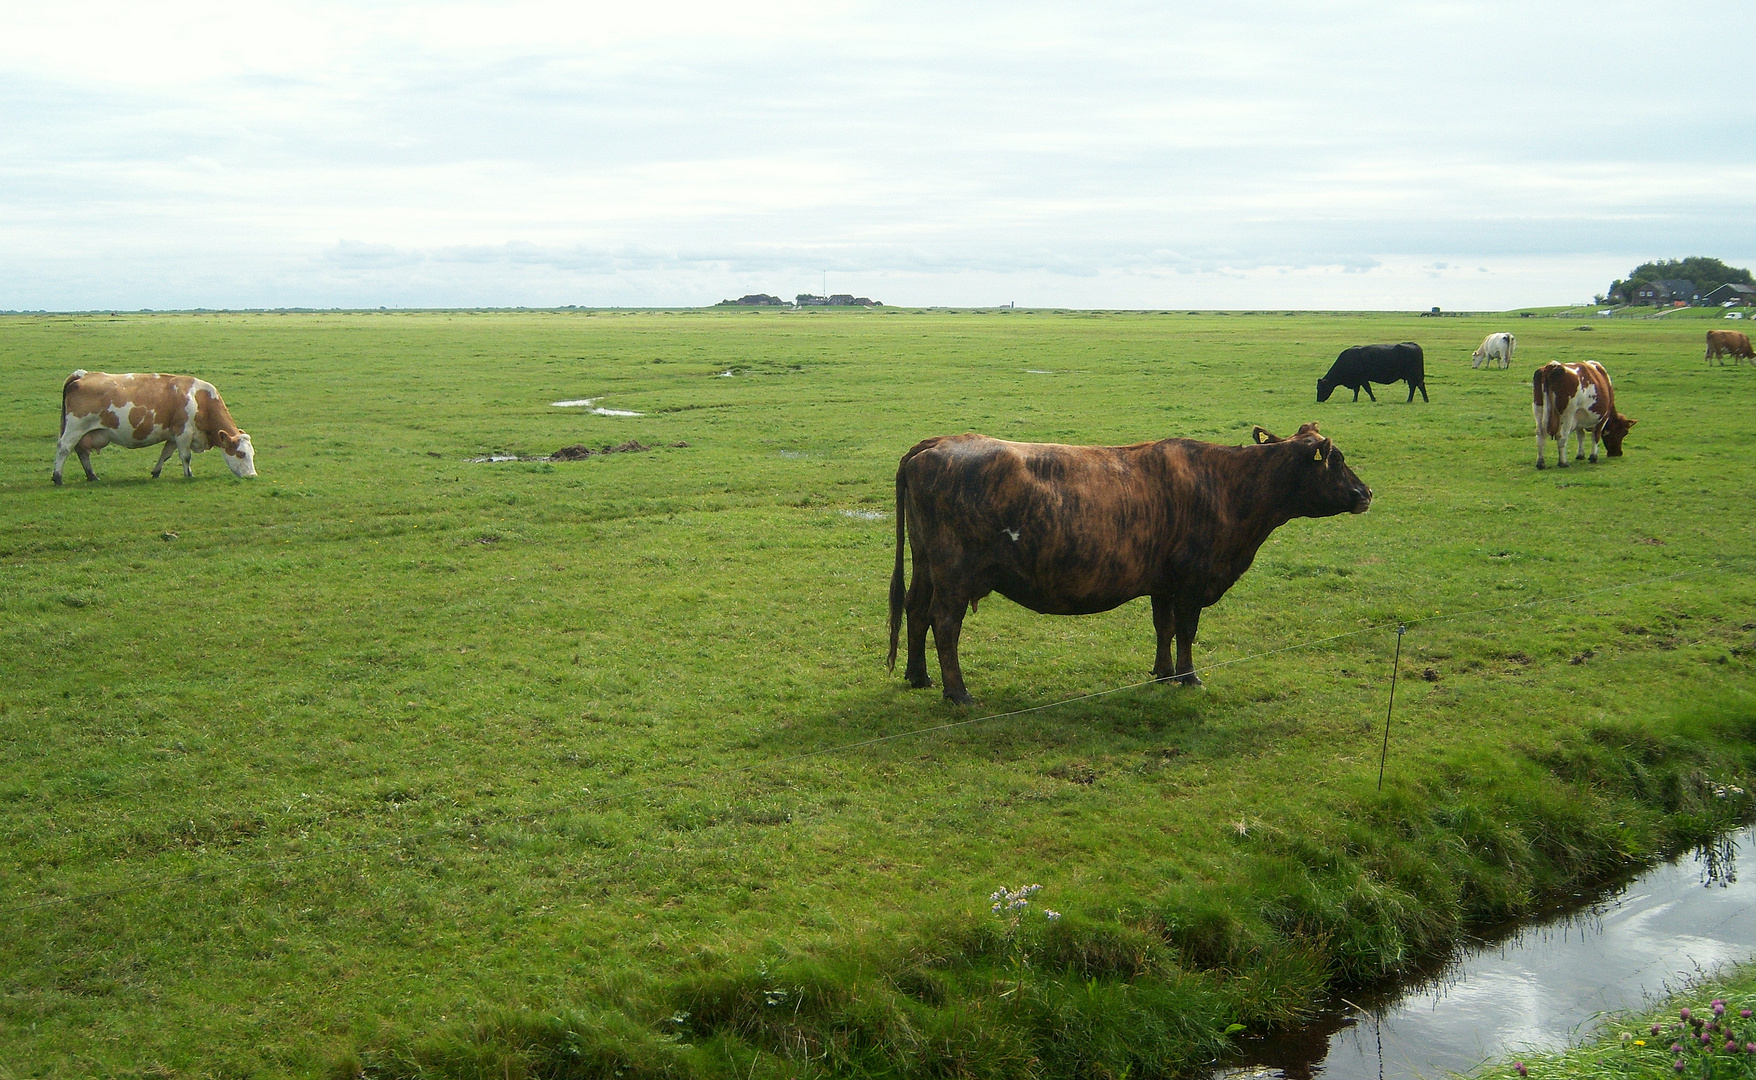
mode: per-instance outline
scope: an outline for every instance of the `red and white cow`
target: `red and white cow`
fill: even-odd
[[[1502,369],[1509,368],[1515,344],[1515,336],[1507,332],[1498,332],[1488,335],[1472,355],[1472,369],[1481,367],[1485,361],[1491,365],[1494,360],[1499,360]]]
[[[1536,370],[1533,379],[1533,407],[1536,429],[1538,470],[1545,467],[1545,439],[1552,436],[1558,439],[1557,466],[1568,466],[1566,447],[1569,435],[1577,433],[1578,445],[1575,460],[1585,456],[1585,441],[1588,430],[1593,438],[1589,462],[1597,462],[1600,437],[1610,456],[1621,456],[1624,437],[1636,421],[1616,412],[1611,379],[1602,365],[1595,361],[1567,364],[1551,362]]]
[[[164,448],[150,475],[158,477],[165,462],[174,451],[180,454],[186,478],[192,477],[191,456],[217,445],[235,476],[256,477],[250,436],[237,428],[217,390],[209,383],[193,377],[161,374],[111,374],[75,370],[64,383],[60,436],[53,468],[53,483],[61,485],[63,465],[69,453],[76,453],[88,480],[97,480],[88,456],[112,443],[134,449],[164,442]]]

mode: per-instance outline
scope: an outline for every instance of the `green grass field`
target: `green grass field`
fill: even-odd
[[[1292,315],[884,312],[771,312],[84,316],[0,318],[0,1076],[1147,1076],[1184,1071],[1223,1051],[1228,1026],[1289,1023],[1327,986],[1380,978],[1444,949],[1470,924],[1523,912],[1747,814],[1707,791],[1756,774],[1756,368],[1704,365],[1700,322]],[[933,730],[1145,681],[1154,637],[1146,601],[1083,619],[1037,616],[995,596],[964,624],[962,658],[977,709],[955,709],[884,670],[895,463],[921,437],[970,430],[1021,440],[1117,444],[1174,435],[1240,444],[1257,423],[1283,434],[1316,419],[1377,496],[1369,515],[1290,522],[1201,626],[1205,690],[1143,685],[1015,716]],[[236,481],[214,453],[150,481],[155,449],[96,454],[99,481],[49,485],[62,379],[75,369],[195,373],[215,383],[256,447],[258,480]],[[1635,428],[1623,459],[1536,472],[1528,376],[1544,360],[1601,359]],[[1315,380],[1345,345],[1407,339],[1424,344],[1432,402],[1315,400]],[[468,463],[467,458],[635,440],[657,448],[566,463]],[[1396,621],[1408,620],[1384,792],[1375,791]],[[1497,328],[1520,338],[1512,370],[1471,370],[1470,350]],[[993,890],[1042,883],[1016,931],[988,911]],[[632,418],[549,405],[589,397]]]

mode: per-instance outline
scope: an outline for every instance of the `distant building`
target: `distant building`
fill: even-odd
[[[1700,293],[1693,281],[1673,279],[1641,283],[1634,291],[1633,303],[1663,306],[1679,303],[1692,304],[1701,301]]]
[[[766,294],[748,294],[736,300],[723,300],[717,306],[786,306],[786,301],[779,297]]]
[[[1705,305],[1720,306],[1733,303],[1743,306],[1756,305],[1756,289],[1740,283],[1728,283],[1722,285],[1703,296],[1700,301]]]
[[[882,306],[881,302],[875,301],[865,297],[857,297],[850,294],[834,294],[826,297],[812,294],[798,294],[795,299],[795,307],[840,306],[858,306],[867,307]]]

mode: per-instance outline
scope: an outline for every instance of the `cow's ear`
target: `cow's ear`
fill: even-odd
[[[1635,419],[1622,417],[1626,427],[1630,428],[1639,422]]]
[[[1253,427],[1252,434],[1254,442],[1258,444],[1265,444],[1282,441],[1277,437],[1266,429],[1258,425]]]
[[[1301,437],[1311,435],[1320,435],[1317,422],[1308,422],[1300,427],[1295,437]]]

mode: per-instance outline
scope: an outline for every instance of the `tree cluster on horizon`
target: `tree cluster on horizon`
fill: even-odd
[[[1614,280],[1605,296],[1597,298],[1600,303],[1607,300],[1627,302],[1641,285],[1659,281],[1691,281],[1703,296],[1722,285],[1732,283],[1756,287],[1756,281],[1748,269],[1732,267],[1717,259],[1698,256],[1693,256],[1679,260],[1661,260],[1644,263],[1632,270],[1627,278]]]

